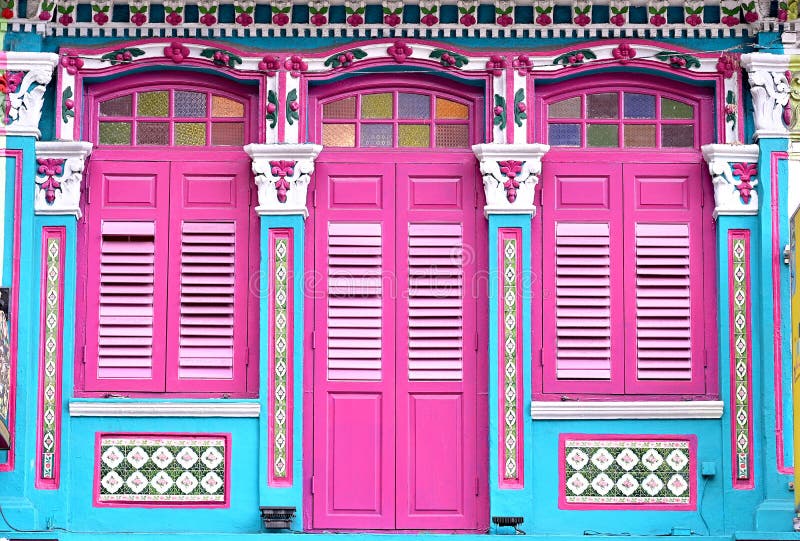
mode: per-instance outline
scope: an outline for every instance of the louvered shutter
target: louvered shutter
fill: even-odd
[[[462,227],[458,224],[413,224],[408,225],[408,271],[409,275],[408,308],[408,363],[410,380],[458,380],[462,378],[463,364],[463,250]]]

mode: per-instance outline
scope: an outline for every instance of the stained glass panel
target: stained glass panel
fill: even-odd
[[[393,97],[391,93],[382,93],[380,94],[369,94],[361,96],[361,117],[368,119],[391,119],[393,115],[392,104],[393,106]]]
[[[221,96],[212,96],[212,117],[219,118],[242,118],[244,115],[244,104]]]
[[[428,147],[430,144],[430,125],[401,125],[398,127],[399,147]]]
[[[625,147],[634,148],[654,148],[656,145],[656,125],[631,124],[624,126],[624,141]]]
[[[175,137],[174,135],[174,144],[181,146],[206,146],[206,123],[192,123],[176,123],[174,126]]]
[[[665,119],[691,119],[694,115],[693,106],[682,102],[666,98],[662,98],[661,103],[661,117]]]
[[[327,119],[355,119],[356,115],[356,98],[354,97],[347,98],[328,103],[323,106],[323,117]]]
[[[662,139],[661,146],[671,148],[690,148],[694,147],[694,125],[689,125],[674,124],[676,125],[662,125]]]
[[[169,91],[152,91],[150,92],[142,92],[137,95],[137,115],[145,117],[167,117],[169,114]]]
[[[656,100],[655,96],[646,94],[624,93],[624,112],[625,118],[632,119],[656,119]]]
[[[548,114],[550,118],[557,118],[576,119],[581,118],[582,114],[581,107],[581,97],[576,97],[550,104],[548,108]]]
[[[138,145],[160,145],[164,146],[169,145],[169,123],[165,122],[137,122],[137,130],[136,141]]]
[[[617,124],[589,124],[587,127],[587,147],[604,148],[619,147],[619,142],[618,138],[619,128]]]
[[[184,91],[176,91],[174,95],[174,116],[184,118],[203,118],[207,116],[207,95],[204,93]]]
[[[551,146],[573,147],[577,147],[581,146],[581,124],[550,124],[549,127],[548,141]]]
[[[99,144],[112,145],[131,145],[132,124],[129,122],[100,122],[99,127]]]
[[[211,125],[211,144],[215,146],[240,146],[244,144],[244,124],[237,122],[218,122]]]
[[[398,96],[398,118],[405,119],[426,119],[430,118],[430,96],[418,94],[400,93]]]
[[[392,124],[362,124],[360,132],[360,147],[392,147]]]
[[[464,124],[457,125],[436,125],[436,146],[440,148],[466,148],[470,146],[469,130],[469,126]]]
[[[132,95],[126,95],[104,101],[100,103],[100,116],[103,117],[113,116],[130,117],[132,114]]]
[[[323,124],[322,129],[322,145],[332,147],[347,147],[351,148],[355,146],[355,124]]]
[[[464,120],[468,119],[469,111],[468,106],[466,105],[442,98],[436,98],[436,119],[457,119]]]
[[[613,119],[618,118],[619,112],[618,93],[604,93],[602,94],[595,94],[587,96],[587,114],[588,118],[599,119]]]

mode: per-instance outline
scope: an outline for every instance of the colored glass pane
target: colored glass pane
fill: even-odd
[[[580,124],[550,124],[548,132],[548,141],[550,145],[555,146],[577,147],[581,146],[581,128]]]
[[[624,93],[624,117],[630,119],[656,119],[656,96],[646,94]]]
[[[661,146],[675,148],[689,148],[694,147],[694,126],[689,124],[675,124],[673,125],[662,125],[662,139]]]
[[[694,116],[693,106],[688,104],[667,98],[662,98],[661,103],[661,117],[665,119],[692,119]]]
[[[470,142],[469,137],[469,126],[465,124],[457,125],[436,125],[436,146],[440,148],[464,148],[469,147]]]
[[[548,114],[550,118],[561,118],[574,119],[581,118],[582,114],[581,107],[581,97],[575,97],[550,104],[548,108]]]
[[[132,95],[126,95],[104,101],[100,103],[100,117],[116,116],[129,117],[132,115]]]
[[[355,124],[323,124],[322,129],[322,145],[332,147],[348,147],[350,148],[355,146]]]
[[[469,107],[466,105],[442,98],[436,98],[436,119],[453,119],[466,120],[469,116]]]
[[[618,125],[614,124],[589,124],[587,127],[587,146],[596,148],[609,147],[618,147],[619,145],[618,137],[619,129]]]
[[[137,126],[136,143],[139,145],[169,145],[169,124],[166,122],[138,122]]]
[[[174,116],[184,118],[203,118],[207,116],[207,95],[204,93],[185,91],[176,91],[174,95]]]
[[[242,118],[244,115],[244,104],[221,96],[212,96],[212,112],[211,116],[217,118]]]
[[[392,105],[393,101],[391,93],[382,93],[380,94],[373,94],[363,95],[361,99],[361,117],[368,119],[390,119],[393,115]]]
[[[398,129],[399,147],[428,147],[430,144],[430,125],[399,125]]]
[[[593,94],[587,96],[587,114],[588,118],[597,119],[614,119],[619,117],[619,110],[618,97],[617,93],[604,93],[602,94]]]
[[[132,124],[129,122],[100,122],[99,127],[99,144],[112,145],[131,145]]]
[[[152,91],[150,92],[142,92],[137,95],[137,115],[147,117],[167,117],[169,114],[169,91]]]
[[[402,119],[426,119],[430,118],[430,96],[418,94],[400,93],[398,96],[398,117]]]
[[[174,126],[175,138],[174,136],[175,145],[184,146],[206,146],[206,123],[176,123]]]
[[[365,147],[392,147],[392,124],[362,124],[360,132],[360,146]]]
[[[218,122],[211,125],[211,144],[215,146],[240,146],[244,144],[244,124],[239,122]]]
[[[656,125],[631,124],[624,126],[624,143],[625,147],[634,148],[652,148],[656,146]]]
[[[323,106],[323,117],[327,119],[355,119],[356,115],[356,98],[354,97],[347,98],[328,103]]]

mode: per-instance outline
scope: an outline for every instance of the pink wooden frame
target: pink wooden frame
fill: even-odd
[[[15,462],[15,433],[16,373],[18,353],[18,345],[19,319],[16,313],[19,306],[19,291],[21,252],[22,163],[23,155],[23,150],[0,148],[0,157],[6,159],[10,158],[14,160],[15,167],[14,184],[14,199],[13,222],[15,226],[13,230],[12,277],[12,288],[9,313],[10,354],[10,376],[8,425],[11,442],[10,448],[7,453],[7,459],[4,463],[0,463],[0,472],[14,470]]]
[[[688,511],[696,509],[698,500],[697,487],[697,436],[692,434],[688,435],[662,434],[587,434],[561,433],[559,437],[558,470],[558,509],[586,510],[648,510],[671,511]],[[684,505],[678,504],[658,504],[648,503],[636,504],[626,504],[571,503],[566,501],[566,495],[562,489],[566,484],[565,472],[566,452],[566,440],[579,439],[603,441],[621,440],[644,441],[648,440],[689,442],[689,480],[690,502]]]
[[[272,273],[269,286],[268,339],[268,419],[268,486],[292,486],[294,455],[293,443],[294,433],[294,406],[293,402],[294,386],[293,342],[294,338],[294,231],[290,229],[270,229],[269,240],[270,253],[269,268]],[[279,476],[275,468],[275,437],[277,408],[275,399],[276,383],[276,367],[275,312],[277,291],[273,280],[276,267],[276,241],[284,238],[287,243],[287,298],[286,303],[287,323],[285,356],[286,360],[286,392],[285,422],[286,474]]]
[[[92,491],[93,495],[92,503],[93,507],[103,507],[176,508],[189,509],[200,508],[204,509],[219,508],[229,508],[231,500],[231,490],[230,473],[232,465],[231,461],[232,433],[212,433],[208,434],[188,433],[135,433],[131,432],[111,433],[95,432],[94,470],[93,485]],[[159,503],[145,502],[101,502],[99,489],[100,485],[101,459],[101,439],[107,437],[156,438],[198,439],[215,438],[221,438],[226,441],[225,450],[225,469],[224,482],[225,486],[224,501],[220,503],[205,504],[193,502],[184,504],[172,502]]]
[[[58,489],[60,481],[62,377],[64,308],[64,277],[65,259],[64,254],[66,234],[66,228],[60,227],[45,227],[42,231],[42,246],[40,310],[40,351],[38,397],[36,471],[35,487],[41,489]],[[53,457],[52,462],[53,474],[51,478],[45,478],[43,474],[44,456],[45,456],[43,428],[45,412],[45,391],[46,353],[47,317],[46,308],[48,264],[48,244],[51,239],[57,239],[59,246],[59,266],[58,287],[59,293],[56,324],[57,340],[55,356],[56,362],[55,408]]]

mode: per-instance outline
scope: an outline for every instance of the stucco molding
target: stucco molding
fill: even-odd
[[[756,188],[758,184],[755,167],[759,157],[759,145],[712,144],[702,146],[702,151],[712,177],[714,188],[715,206],[713,214],[714,218],[720,215],[754,215],[758,213],[758,194]]]
[[[124,402],[69,401],[69,414],[73,417],[194,417],[246,418],[260,417],[260,404],[256,402],[238,402],[234,401],[216,402]]]
[[[724,406],[723,401],[616,401],[602,402],[572,401],[568,402],[552,401],[532,401],[531,406],[531,417],[535,420],[601,419],[718,419],[722,417]]]
[[[316,158],[322,149],[322,145],[306,144],[251,144],[243,147],[252,160],[252,166],[258,191],[259,204],[255,211],[262,215],[280,215],[301,214],[305,217],[309,216],[306,204],[308,187]]]
[[[741,63],[747,72],[750,83],[751,93],[753,100],[755,127],[755,138],[783,138],[788,137],[787,119],[787,108],[790,96],[790,87],[789,56],[765,53],[751,53],[742,56]]]
[[[535,215],[536,208],[534,202],[535,189],[539,181],[542,166],[541,159],[549,150],[549,145],[539,144],[505,144],[487,143],[472,146],[473,151],[480,162],[480,170],[482,175],[486,202],[484,213],[487,217],[491,214],[526,214]]]
[[[34,202],[34,210],[36,214],[45,215],[72,215],[77,218],[81,218],[80,202],[81,188],[86,159],[90,155],[93,145],[88,142],[36,142],[36,148],[37,168],[36,173],[36,182]]]
[[[0,96],[3,100],[2,122],[0,122],[0,134],[9,135],[40,137],[39,122],[41,118],[43,102],[46,89],[52,78],[53,72],[58,62],[58,55],[51,53],[29,52],[5,52],[3,69],[5,70],[2,76],[5,89]]]

